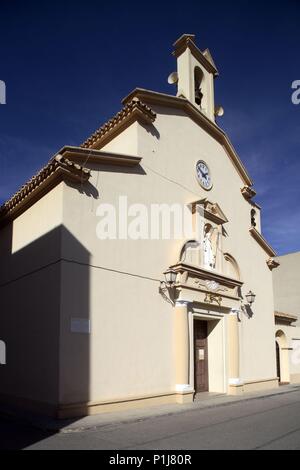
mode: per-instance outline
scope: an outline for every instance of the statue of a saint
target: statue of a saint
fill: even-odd
[[[213,228],[208,223],[204,228],[203,252],[204,253],[203,260],[204,268],[209,269],[215,269],[216,257],[213,251],[212,238],[213,232]]]

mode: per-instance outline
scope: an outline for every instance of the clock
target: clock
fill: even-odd
[[[212,180],[210,170],[208,166],[204,161],[200,160],[199,162],[198,160],[196,167],[196,171],[197,179],[202,188],[208,191],[212,188]]]

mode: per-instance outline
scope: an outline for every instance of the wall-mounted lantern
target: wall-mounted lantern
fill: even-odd
[[[168,269],[164,274],[165,278],[165,285],[168,287],[172,287],[175,285],[177,277],[177,272],[172,269]]]
[[[177,272],[174,270],[170,268],[164,274],[165,280],[160,282],[160,286],[159,290],[160,294],[164,297],[164,299],[173,305],[174,305],[175,297],[175,289],[177,277]]]
[[[247,303],[248,302],[251,307],[254,302],[256,297],[256,296],[251,290],[246,294]]]

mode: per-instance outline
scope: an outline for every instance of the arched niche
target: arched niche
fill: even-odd
[[[185,242],[182,248],[181,247],[180,258],[180,262],[189,264],[198,265],[199,263],[199,242],[195,240],[188,240],[190,241]]]
[[[229,254],[230,253],[226,253],[224,254],[223,273],[224,275],[236,280],[241,280],[240,270],[238,264],[234,258],[234,257]]]
[[[201,264],[204,268],[209,270],[213,270],[217,268],[217,261],[219,246],[218,245],[219,238],[219,234],[218,227],[215,225],[207,222],[204,226],[203,240]]]

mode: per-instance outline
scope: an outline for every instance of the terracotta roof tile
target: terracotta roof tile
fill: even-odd
[[[137,98],[133,98],[129,103],[124,106],[120,112],[119,112],[111,119],[101,127],[84,142],[80,147],[87,148],[92,148],[105,136],[110,133],[129,119],[128,118],[132,117],[135,112],[137,112],[141,119],[142,117],[146,123],[152,123],[156,118],[156,113],[148,106]]]
[[[90,177],[90,170],[83,167],[65,158],[60,155],[56,155],[53,159],[25,184],[7,201],[0,207],[0,220],[4,218],[17,208],[17,206],[27,198],[34,192],[54,174],[58,171],[62,171],[66,177],[84,181]]]

